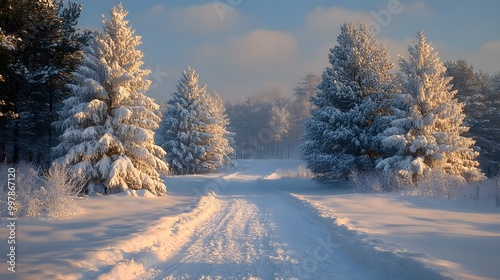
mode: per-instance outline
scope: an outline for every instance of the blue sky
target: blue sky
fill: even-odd
[[[158,100],[168,99],[184,69],[189,65],[197,70],[202,84],[208,84],[208,90],[217,92],[226,100],[239,98],[264,92],[280,90],[285,94],[290,94],[303,75],[311,71],[320,74],[328,64],[328,49],[335,45],[340,25],[347,21],[364,21],[374,26],[379,41],[387,46],[395,63],[399,54],[406,55],[406,49],[421,29],[438,52],[443,61],[464,58],[477,68],[493,74],[500,71],[500,0],[462,1],[445,0],[436,1],[396,0],[371,1],[351,0],[328,1],[324,0],[271,1],[259,0],[186,1],[178,0],[163,1],[155,0],[122,0],[124,8],[129,11],[128,19],[138,35],[142,36],[143,44],[140,48],[145,54],[145,65],[153,71],[153,85],[148,94]],[[84,8],[79,24],[81,28],[101,28],[101,14],[108,16],[109,9],[120,2],[108,0],[80,0]]]

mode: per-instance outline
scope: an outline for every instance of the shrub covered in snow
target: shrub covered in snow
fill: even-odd
[[[456,200],[470,203],[474,205],[479,205],[491,207],[496,205],[496,201],[500,200],[500,192],[495,179],[489,179],[481,182],[467,183],[462,176],[451,175],[444,172],[435,171],[431,173],[422,180],[417,183],[405,188],[401,192],[402,195],[417,196],[440,198],[452,200]],[[495,206],[499,207],[500,205]]]
[[[469,183],[461,176],[450,174],[440,170],[434,170],[427,173],[417,181],[407,180],[403,177],[385,172],[352,172],[349,179],[349,184],[354,193],[386,193],[390,192],[399,194],[405,196],[427,197],[460,201],[476,205],[500,207],[500,179],[491,179],[480,182]]]
[[[392,191],[398,189],[404,188],[405,182],[399,179],[401,178],[392,174],[376,172],[361,172],[353,171],[349,177],[349,184],[355,193],[379,193]]]
[[[296,169],[281,171],[277,172],[280,176],[280,178],[296,178],[307,179],[311,179],[315,178],[316,175],[310,170],[304,166],[301,165]]]
[[[44,173],[41,167],[30,163],[22,162],[16,166],[15,214],[19,217],[35,217],[39,216],[60,217],[73,214],[79,210],[78,206],[75,201],[77,195],[81,194],[83,187],[86,183],[86,179],[80,176],[67,166],[59,165],[54,165]],[[2,216],[8,216],[6,204],[7,200],[3,199],[0,202],[0,212]],[[7,189],[6,182],[0,182],[0,197],[7,197]],[[11,166],[1,164],[0,167],[0,174],[6,178],[7,171]]]

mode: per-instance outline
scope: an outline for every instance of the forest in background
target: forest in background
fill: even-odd
[[[0,8],[0,36],[2,43],[0,49],[0,158],[2,162],[11,163],[26,161],[48,165],[56,158],[51,149],[60,144],[63,131],[57,129],[53,124],[59,120],[63,103],[73,92],[65,85],[75,83],[74,74],[84,61],[84,49],[94,35],[89,30],[79,30],[77,25],[81,7],[77,2],[64,5],[64,1],[2,1]],[[299,158],[304,132],[304,121],[310,117],[310,97],[315,95],[317,91],[316,87],[321,81],[322,77],[313,73],[307,73],[299,83],[292,94],[276,91],[268,91],[242,100],[225,102],[225,108],[229,123],[227,127],[233,137],[234,158]],[[475,69],[465,60],[445,62],[446,74],[453,78],[451,84],[459,101],[465,104],[463,111],[467,115],[463,123],[471,129],[464,133],[465,137],[473,138],[476,142],[474,149],[480,152],[479,160],[483,172],[489,177],[498,174],[500,156],[499,143],[500,125],[498,121],[500,102],[500,74],[492,75]]]

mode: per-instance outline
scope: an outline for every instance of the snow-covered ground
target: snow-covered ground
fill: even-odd
[[[122,195],[81,199],[82,213],[61,220],[31,219],[19,219],[16,236],[18,244],[16,274],[7,271],[5,238],[1,238],[0,279],[447,279],[500,279],[500,209],[445,200],[392,195],[354,194],[347,189],[335,190],[304,179],[281,179],[282,170],[296,169],[302,163],[298,161],[248,160],[225,172],[205,175],[171,177],[166,179],[168,193],[167,197],[146,197],[140,192],[137,197]],[[2,221],[1,236],[6,236],[6,221]]]
[[[302,193],[296,197],[313,205],[324,216],[329,218],[337,224],[345,226],[360,233],[359,237],[379,250],[388,251],[406,257],[411,257],[452,278],[461,279],[500,279],[500,209],[489,208],[483,209],[447,200],[416,197],[404,197],[392,195],[340,194],[325,196],[326,192]]]

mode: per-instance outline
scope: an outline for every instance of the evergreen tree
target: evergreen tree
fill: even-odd
[[[82,55],[81,48],[87,33],[78,33],[76,28],[77,20],[80,14],[81,6],[75,3],[69,3],[68,7],[64,7],[64,0],[53,1],[45,0],[29,1],[25,0],[13,1],[7,0],[0,2],[0,26],[8,35],[19,39],[16,49],[10,54],[4,76],[7,82],[1,89],[0,95],[8,99],[14,118],[0,120],[2,139],[13,139],[11,143],[13,150],[10,154],[9,161],[16,162],[21,159],[45,162],[49,160],[49,152],[54,136],[50,125],[56,118],[56,106],[65,97],[64,84],[68,83],[72,77],[70,73],[81,63]],[[2,154],[7,154],[4,144],[2,148]]]
[[[394,153],[378,163],[377,168],[384,171],[394,172],[406,179],[414,181],[434,170],[444,171],[449,174],[461,176],[468,181],[474,181],[481,180],[484,176],[477,167],[478,163],[475,159],[479,154],[472,149],[474,142],[471,138],[460,136],[469,129],[462,124],[465,116],[462,112],[464,105],[454,98],[456,93],[452,88],[450,82],[452,78],[446,76],[446,69],[431,45],[427,43],[424,35],[420,31],[414,46],[409,47],[409,58],[400,60],[401,71],[404,76],[403,81],[402,96],[398,96],[398,100],[404,100],[405,108],[399,112],[402,116],[393,120],[385,133],[386,138],[381,142],[386,149]]]
[[[0,73],[0,82],[4,82],[5,81],[2,75],[2,74],[5,70],[6,65],[11,51],[15,50],[16,46],[17,40],[14,36],[6,35],[2,29],[0,27],[0,66],[2,70]]]
[[[15,109],[13,97],[9,91],[5,89],[10,88],[5,84],[5,80],[3,75],[6,71],[8,66],[7,65],[13,50],[15,50],[17,42],[17,38],[5,34],[1,28],[0,31],[0,162],[6,162],[7,160],[6,148],[7,136],[7,129],[6,125],[8,121],[12,120],[17,118],[18,116]]]
[[[75,170],[91,178],[88,185],[88,192],[95,191],[109,193],[123,191],[129,189],[145,189],[157,195],[165,193],[167,189],[160,177],[161,173],[167,172],[168,168],[163,159],[165,151],[154,143],[154,131],[158,126],[160,119],[156,112],[160,108],[152,99],[144,95],[151,83],[146,77],[151,71],[141,69],[143,53],[136,48],[141,44],[140,37],[135,35],[125,18],[127,13],[120,4],[110,10],[111,20],[103,19],[103,33],[96,36],[95,41],[86,51],[84,63],[74,75],[77,82],[69,86],[73,95],[64,101],[64,107],[61,112],[61,121],[54,124],[63,131],[60,144],[54,150],[61,156],[57,161],[72,165]]]
[[[475,72],[473,66],[463,59],[460,59],[455,62],[447,61],[444,65],[446,68],[446,76],[451,77],[452,90],[457,92],[455,96],[459,101],[466,104],[464,111],[469,116],[468,105],[481,94],[480,91],[481,86],[479,83],[479,77]]]
[[[236,158],[279,158],[295,156],[293,153],[294,144],[296,144],[299,136],[290,132],[294,130],[293,123],[294,112],[290,111],[293,106],[291,98],[284,96],[279,88],[265,90],[255,96],[246,98],[236,102],[228,102],[226,106],[231,124],[230,130],[235,133]],[[286,151],[284,146],[288,146]]]
[[[453,90],[457,90],[456,98],[465,104],[464,111],[466,115],[464,122],[471,129],[464,133],[463,136],[475,138],[476,144],[480,149],[481,153],[477,159],[487,176],[494,176],[498,171],[500,164],[500,144],[498,140],[500,135],[500,125],[498,121],[500,106],[498,90],[495,90],[495,78],[488,74],[480,71],[476,72],[472,66],[466,61],[462,59],[455,62],[446,61],[447,75],[453,78]],[[498,74],[496,79],[500,78]]]
[[[389,72],[393,67],[385,47],[379,47],[377,41],[373,37],[373,33],[367,25],[362,22],[358,29],[351,23],[347,23],[341,26],[341,32],[337,39],[338,45],[331,49],[329,59],[331,66],[323,72],[322,81],[319,85],[317,94],[310,99],[313,106],[311,113],[312,117],[306,121],[306,126],[302,154],[310,169],[320,177],[333,178],[345,177],[355,169],[366,170],[372,168],[376,155],[373,151],[372,145],[373,138],[383,126],[372,126],[385,114],[385,110],[381,107],[388,94],[388,89],[393,82],[392,76]]]
[[[293,110],[296,116],[297,121],[293,122],[302,125],[306,118],[310,117],[310,113],[311,107],[310,98],[316,94],[317,88],[321,81],[321,77],[312,72],[308,72],[302,79],[294,89],[295,100],[293,104]]]
[[[200,88],[198,81],[198,76],[192,68],[188,67],[187,71],[183,71],[183,75],[177,86],[177,91],[172,94],[172,98],[167,102],[169,106],[163,117],[162,127],[160,131],[159,141],[164,149],[168,152],[167,160],[174,174],[192,174],[210,171],[229,162],[229,155],[233,152],[228,138],[229,134],[226,128],[228,122],[224,113],[223,104],[216,93],[208,94],[205,86]]]
[[[215,92],[213,92],[207,95],[208,101],[206,102],[211,120],[207,128],[207,132],[211,133],[213,137],[208,139],[209,147],[204,158],[205,161],[210,164],[209,170],[212,171],[219,167],[233,164],[232,163],[230,157],[234,154],[234,150],[232,146],[234,141],[232,132],[228,132],[229,120],[225,112],[225,107],[223,102],[219,95]]]
[[[274,133],[268,128],[272,118],[272,103],[265,101],[263,96],[259,96],[257,97],[249,97],[233,104],[229,102],[226,106],[231,124],[230,130],[236,134],[234,136],[237,158],[252,158],[261,157],[264,144],[270,143]],[[262,131],[266,131],[265,135],[263,135]]]
[[[311,116],[310,111],[312,107],[310,99],[317,92],[317,87],[321,81],[321,77],[311,72],[306,74],[294,89],[294,93],[295,99],[292,104],[290,112],[292,119],[290,130],[290,136],[295,139],[299,139],[303,135],[304,131],[304,124],[305,120]]]
[[[274,134],[274,140],[278,142],[282,141],[282,139],[286,136],[289,131],[290,127],[290,120],[291,118],[290,113],[286,107],[282,107],[277,105],[273,105],[271,112],[271,119],[269,125]]]
[[[480,139],[478,139],[478,145],[482,148],[481,155],[485,156],[488,164],[485,169],[488,176],[498,176],[500,173],[500,140],[500,122],[498,121],[500,118],[500,72],[490,79],[491,84],[491,88],[488,94],[484,96],[484,98],[481,103],[483,104],[482,117],[480,125]],[[477,130],[475,126],[473,130]],[[485,75],[479,75],[483,77]],[[484,92],[488,92],[486,89]],[[480,80],[486,79],[484,78]]]

